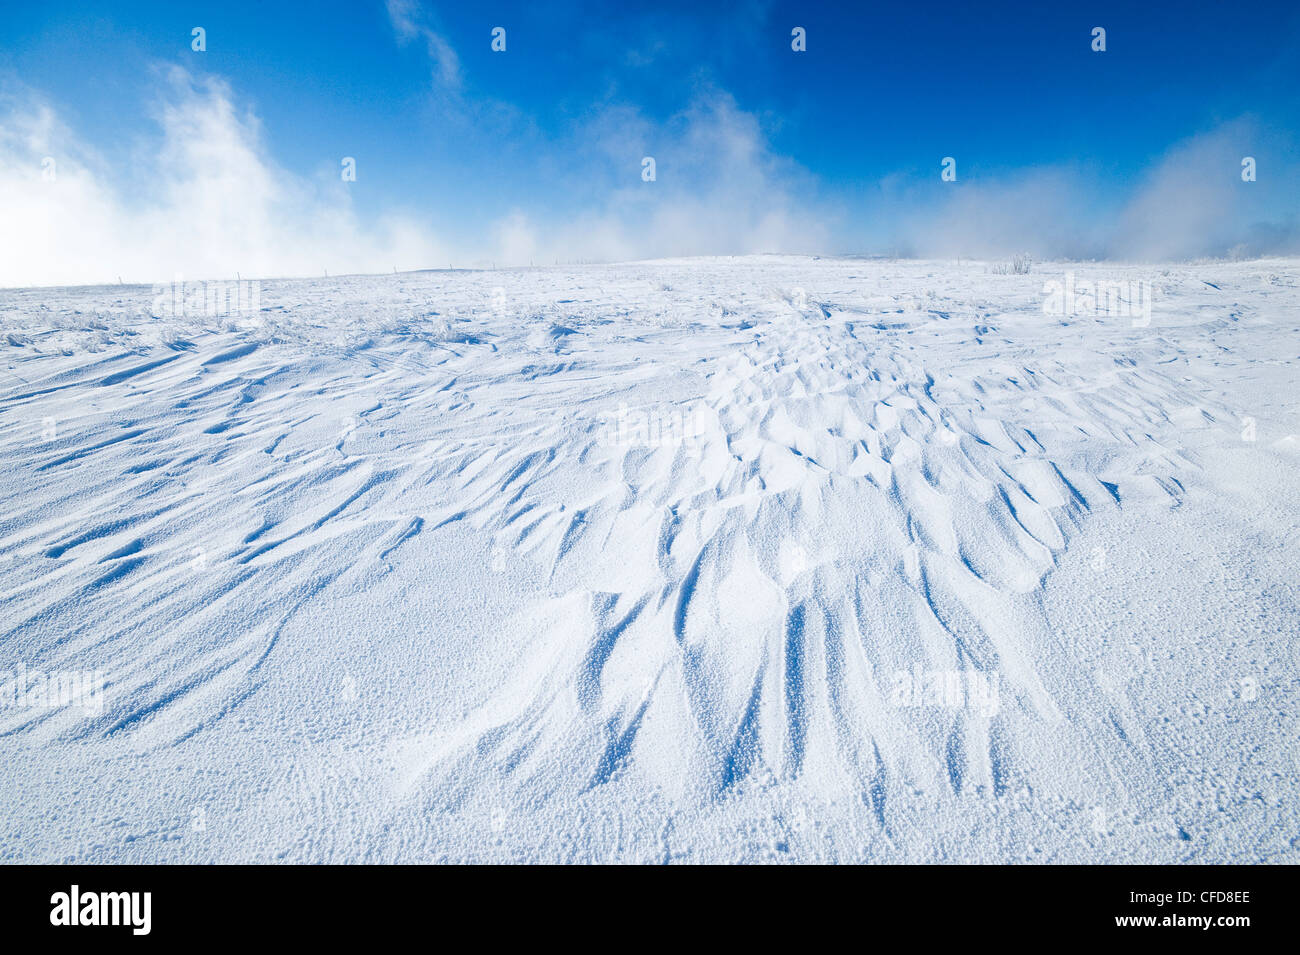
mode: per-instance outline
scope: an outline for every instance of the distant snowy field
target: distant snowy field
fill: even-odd
[[[1300,260],[1139,267],[1035,262],[1031,274],[1007,274],[992,263],[750,257],[615,265],[262,282],[257,310],[176,315],[146,286],[0,292],[0,859],[25,862],[456,861],[1300,861],[1300,471]],[[1103,308],[1073,295],[1091,282],[1117,293]]]

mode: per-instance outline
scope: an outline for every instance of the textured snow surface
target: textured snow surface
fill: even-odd
[[[1300,261],[1166,266],[1036,264],[1031,275],[997,274],[988,264],[753,257],[491,272],[441,272],[262,283],[260,311],[216,317],[151,316],[148,287],[0,291],[0,671],[100,671],[103,705],[19,706],[14,675],[0,711],[0,859],[28,862],[385,861],[1300,861],[1299,728]],[[1075,279],[1151,283],[1152,319],[1043,312],[1044,282]]]

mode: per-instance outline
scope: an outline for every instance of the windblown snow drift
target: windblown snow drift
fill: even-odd
[[[0,853],[22,862],[393,861],[1296,861],[1299,834],[1297,737],[1300,263],[1284,260],[1161,267],[1035,265],[1030,275],[965,264],[756,257],[588,267],[267,282],[232,306],[161,309],[147,287],[1,292],[0,515]]]

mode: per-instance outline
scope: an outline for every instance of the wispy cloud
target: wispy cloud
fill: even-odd
[[[1172,146],[1152,163],[1149,171],[1126,188],[1083,166],[1026,168],[990,177],[961,177],[953,184],[938,183],[938,166],[924,184],[905,179],[882,182],[873,210],[880,226],[872,237],[907,254],[942,256],[998,256],[1022,251],[1049,258],[1102,258],[1165,261],[1211,256],[1300,253],[1300,194],[1293,186],[1300,174],[1293,143],[1285,136],[1248,118],[1237,118]],[[1248,156],[1257,162],[1257,179],[1251,183],[1242,181],[1242,161]]]
[[[815,179],[795,163],[773,152],[757,117],[739,108],[725,91],[703,91],[688,108],[662,122],[653,122],[628,105],[609,105],[584,118],[579,133],[556,148],[548,170],[553,187],[567,191],[578,207],[571,216],[549,217],[517,212],[511,216],[511,233],[517,238],[526,233],[539,255],[566,258],[624,259],[706,254],[732,254],[787,250],[811,252],[824,249],[831,240],[835,220],[828,204],[818,198]],[[642,175],[646,158],[654,161],[654,180],[647,181]]]
[[[762,252],[898,251],[902,254],[993,257],[1024,251],[1043,258],[1135,258],[1153,260],[1232,254],[1300,253],[1300,195],[1290,186],[1300,174],[1293,142],[1247,119],[1232,121],[1172,147],[1126,190],[1086,166],[1026,168],[987,178],[961,166],[958,183],[940,184],[937,171],[887,178],[865,201],[831,189],[773,147],[763,123],[722,89],[702,88],[686,108],[662,121],[625,102],[608,102],[581,116],[567,132],[528,133],[528,182],[490,215],[459,217],[454,235],[436,234],[428,224],[435,210],[407,203],[400,218],[361,215],[337,165],[325,164],[315,176],[290,173],[271,158],[258,117],[220,80],[169,67],[157,70],[156,136],[134,150],[147,160],[127,166],[106,161],[31,90],[0,97],[0,285],[13,286],[234,277],[316,275],[494,262],[498,265]],[[409,10],[395,3],[394,26],[424,36]],[[1257,182],[1241,182],[1242,157],[1257,159]],[[641,177],[646,157],[654,159],[654,180]]]
[[[116,169],[93,155],[48,107],[31,100],[9,102],[0,125],[0,203],[9,226],[0,236],[0,286],[199,278],[303,275],[494,262],[499,265],[791,250],[818,251],[830,242],[827,208],[814,205],[815,183],[805,171],[771,150],[757,119],[720,91],[703,92],[685,111],[657,123],[628,106],[604,106],[538,155],[537,203],[519,206],[498,219],[464,227],[453,241],[436,236],[418,213],[364,225],[335,166],[315,178],[297,176],[279,167],[269,154],[257,115],[237,104],[227,83],[172,67],[161,71],[162,86],[154,112],[160,139],[139,151],[152,157],[144,168]],[[55,157],[55,179],[42,180],[42,159]],[[655,180],[642,179],[644,157],[655,159]]]
[[[1294,185],[1300,178],[1300,165],[1290,153],[1286,141],[1249,118],[1238,118],[1171,147],[1147,175],[1117,221],[1107,249],[1112,255],[1162,260],[1207,255],[1300,251],[1300,192]],[[1249,155],[1256,163],[1256,182],[1242,182],[1242,160]]]
[[[423,40],[434,69],[435,84],[444,92],[454,93],[460,91],[462,84],[460,60],[452,46],[441,32],[436,28],[432,13],[416,0],[387,0],[387,13],[399,40],[403,42]]]
[[[179,68],[166,69],[156,113],[161,139],[140,152],[154,157],[138,169],[107,164],[61,123],[53,110],[30,95],[13,95],[0,104],[0,203],[6,227],[0,231],[0,286],[172,280],[178,273],[188,278],[243,276],[318,275],[325,271],[384,271],[446,261],[446,252],[427,230],[408,219],[386,219],[367,226],[360,223],[336,168],[315,179],[292,175],[270,160],[256,116],[236,107],[228,86],[216,78],[195,78]]]

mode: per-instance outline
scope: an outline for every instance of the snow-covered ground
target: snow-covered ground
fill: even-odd
[[[554,860],[559,861],[1297,861],[1300,857],[1299,701],[1300,260],[1137,266],[1037,263],[1024,275],[986,263],[755,257],[262,282],[258,310],[179,315],[150,287],[4,291],[0,302],[0,859],[29,862]],[[1074,295],[1091,281],[1116,294],[1106,310]],[[54,673],[83,680],[59,701],[47,691]]]

